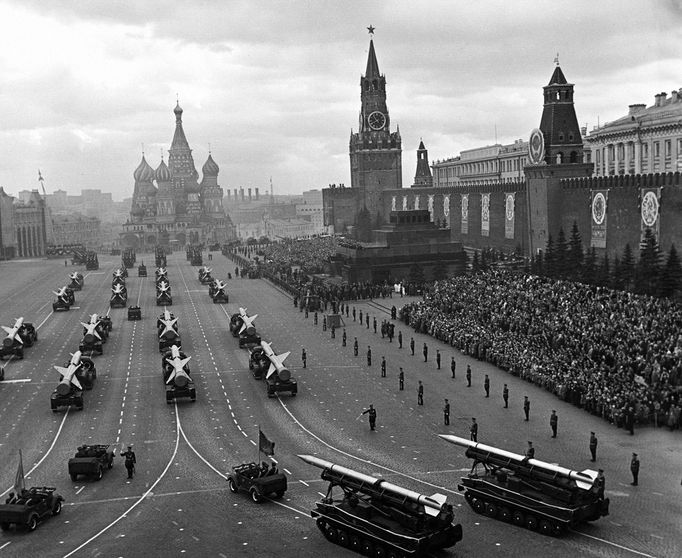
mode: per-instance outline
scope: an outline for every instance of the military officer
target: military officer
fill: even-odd
[[[377,322],[376,317],[373,317],[373,328],[375,335],[377,332]]]
[[[402,391],[404,390],[404,372],[402,367],[400,367],[399,376],[399,390]]]
[[[381,367],[381,375],[382,377],[386,377],[386,363],[385,356],[382,356]]]
[[[530,402],[529,401],[528,396],[524,396],[523,408],[525,416],[525,421],[529,421]]]
[[[121,453],[121,457],[124,457],[125,461],[125,465],[128,475],[127,479],[132,479],[134,474],[135,467],[136,461],[136,457],[131,445],[129,445],[126,451]]]
[[[399,329],[398,336],[399,349],[402,349],[403,338],[402,333]]]
[[[550,426],[552,430],[552,438],[556,438],[557,436],[558,421],[558,417],[555,410],[552,410],[550,418]]]
[[[502,394],[505,406],[504,407],[504,408],[508,408],[509,389],[508,388],[506,382],[503,387],[503,390]]]
[[[450,407],[449,400],[445,397],[445,402],[443,410],[444,416],[444,425],[449,425],[450,423]]]
[[[467,383],[467,387],[471,387],[471,379],[472,375],[471,368],[469,364],[467,364],[466,377]]]
[[[359,322],[361,326],[363,322],[363,313],[361,309],[359,312]]]
[[[354,339],[354,356],[358,357],[358,351],[359,347],[358,346],[358,341],[356,336]]]
[[[598,440],[595,434],[595,432],[590,432],[589,449],[592,457],[590,461],[594,462],[596,461],[596,457],[598,442]]]
[[[484,383],[484,389],[486,393],[485,397],[488,398],[489,396],[490,386],[490,382],[488,374],[485,374]]]
[[[428,361],[428,347],[426,343],[424,343],[423,348],[424,363]]]
[[[314,313],[314,325],[318,325],[318,314],[316,310]]]
[[[472,421],[470,425],[470,437],[471,441],[477,442],[478,427],[478,423],[476,422],[476,418],[472,418]]]
[[[375,430],[376,422],[376,411],[373,406],[373,404],[370,404],[368,409],[363,411],[362,414],[368,414],[368,416],[370,428],[373,432]]]
[[[354,306],[352,312],[353,318],[354,323],[356,320],[356,309]]]
[[[630,485],[638,486],[638,477],[640,466],[640,462],[637,453],[632,453],[632,457],[630,466],[631,474],[632,472],[633,481]]]
[[[437,369],[440,370],[441,366],[441,357],[439,349],[437,349],[436,354],[436,359]]]
[[[418,386],[418,405],[423,405],[423,400],[424,388],[422,382],[423,381],[419,381]]]
[[[369,316],[370,315],[366,314],[365,319],[366,324],[366,328],[369,329],[370,327]]]
[[[342,346],[345,347],[346,347],[347,343],[347,335],[346,330],[347,329],[343,328],[342,341]]]
[[[307,354],[305,348],[302,348],[302,353],[301,357],[303,365],[303,369],[307,367]]]
[[[451,372],[451,376],[454,380],[455,376],[456,368],[456,362],[454,356],[452,356],[451,359],[451,366],[450,364]]]
[[[372,353],[371,348],[368,344],[367,357],[367,365],[370,366],[371,366],[372,362]]]
[[[532,441],[528,441],[528,446],[525,452],[525,456],[524,460],[533,459],[535,456],[535,449],[534,449]]]
[[[410,342],[410,347],[412,356],[414,356],[415,352],[415,344],[414,339],[415,338],[411,337]]]

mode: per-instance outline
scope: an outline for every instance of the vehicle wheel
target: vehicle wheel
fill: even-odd
[[[344,530],[339,530],[338,535],[338,544],[341,546],[347,547],[349,543],[348,536],[347,532]]]
[[[485,507],[485,514],[492,518],[496,517],[498,513],[498,507],[495,505],[491,503],[487,503]]]
[[[238,489],[233,479],[232,478],[228,478],[228,486],[231,492],[236,493],[238,492]]]
[[[350,539],[350,548],[354,551],[359,552],[360,550],[360,544],[361,546],[360,539],[356,536],[351,534]]]
[[[324,531],[325,536],[329,541],[333,543],[337,543],[338,541],[338,532],[333,526],[329,525],[327,525]]]
[[[253,502],[258,503],[258,504],[262,502],[262,498],[257,488],[253,486],[250,490],[251,497],[253,501]]]
[[[276,491],[275,496],[277,499],[281,499],[283,496],[285,492],[286,491],[281,490],[277,492]]]
[[[33,531],[37,528],[38,522],[38,517],[36,514],[32,514],[29,518],[27,523],[27,527],[29,531]]]
[[[381,546],[377,546],[374,550],[374,557],[377,558],[386,558],[386,552],[385,548]]]
[[[361,542],[361,551],[364,556],[373,556],[374,552],[374,548],[373,545],[370,540],[364,538]]]
[[[97,480],[98,481],[102,479],[103,475],[103,468],[100,466],[99,466],[95,475],[95,480]]]
[[[76,482],[78,477],[78,474],[76,473],[72,473],[71,472],[70,477],[73,482]]]
[[[551,536],[552,532],[552,530],[551,523],[547,520],[542,519],[539,523],[539,529],[540,533],[547,536]]]
[[[58,500],[54,505],[52,511],[52,515],[55,516],[60,514],[62,509],[62,505],[61,501]]]
[[[553,522],[551,524],[551,536],[557,537],[561,536],[564,530],[564,526],[562,524]]]
[[[482,514],[485,510],[485,503],[484,501],[477,498],[473,498],[472,501],[472,507],[476,513]]]
[[[538,518],[532,515],[528,515],[526,518],[525,526],[530,530],[536,530],[538,527]]]
[[[1,524],[0,522],[0,529],[3,531],[8,531],[10,528],[10,523],[6,522],[2,522]]]
[[[511,520],[511,511],[506,507],[501,507],[499,511],[499,519],[503,521],[508,522]]]
[[[525,524],[525,517],[524,515],[521,511],[517,510],[513,512],[512,517],[512,521],[515,525],[520,526],[526,525]]]

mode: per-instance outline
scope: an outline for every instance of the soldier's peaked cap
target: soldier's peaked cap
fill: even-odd
[[[634,456],[632,457],[637,457],[638,454],[636,453],[631,454]]]

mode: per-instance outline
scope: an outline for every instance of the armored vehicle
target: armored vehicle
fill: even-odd
[[[127,305],[127,289],[123,285],[118,284],[112,287],[112,292],[110,300],[110,307],[118,307],[125,308]]]
[[[75,456],[68,461],[68,470],[71,480],[75,482],[80,474],[97,480],[101,480],[105,469],[111,469],[113,466],[114,453],[110,445],[84,445],[77,448]]]
[[[64,498],[56,492],[54,487],[33,487],[27,490],[23,490],[12,498],[8,498],[4,504],[0,504],[0,528],[4,531],[8,531],[13,524],[18,528],[25,528],[29,531],[34,531],[40,522],[52,516],[58,515],[61,511]]]
[[[257,346],[250,350],[249,364],[249,368],[252,372],[254,377],[259,380],[263,379],[270,365],[270,361],[261,346]]]
[[[596,520],[608,514],[609,500],[604,498],[603,481],[598,472],[591,470],[575,471],[556,465],[529,458],[497,448],[450,435],[439,435],[446,441],[466,448],[465,456],[473,459],[473,466],[468,476],[461,479],[458,489],[464,492],[465,500],[478,513],[532,530],[537,530],[546,535],[558,536],[566,530],[582,523]]]
[[[124,268],[133,268],[136,261],[136,256],[134,248],[124,248],[122,252],[122,260]]]
[[[127,317],[128,321],[130,321],[141,320],[142,318],[141,308],[138,306],[130,306],[128,309],[128,313]]]
[[[233,468],[227,480],[230,491],[234,493],[241,491],[248,492],[255,503],[261,503],[266,497],[271,496],[275,498],[281,498],[287,490],[287,478],[285,474],[277,472],[273,469],[265,470],[255,463],[249,463],[231,467]]]
[[[142,264],[141,263],[138,267],[138,277],[147,277],[147,269],[143,262]]]
[[[12,328],[2,326],[7,335],[0,345],[0,361],[6,357],[13,356],[19,359],[24,359],[24,349],[31,346],[37,341],[38,337],[37,331],[33,324],[28,322],[24,322],[22,318],[18,318]]]
[[[98,255],[94,252],[89,252],[86,258],[85,267],[86,265],[86,270],[98,270],[99,268]]]
[[[74,272],[69,275],[71,280],[68,286],[75,291],[81,291],[84,284],[84,279],[83,275],[79,272]]]
[[[191,377],[188,363],[191,357],[187,357],[177,346],[173,345],[169,350],[163,353],[161,362],[164,382],[166,386],[166,402],[171,403],[176,399],[184,397],[189,397],[192,401],[196,401],[196,394],[195,385]]]
[[[462,539],[462,529],[460,524],[453,524],[454,514],[452,505],[448,504],[446,496],[439,494],[427,496],[310,455],[298,455],[306,462],[323,470],[321,478],[329,483],[326,496],[316,504],[316,509],[311,511],[311,515],[316,521],[316,525],[328,541],[368,556],[396,557],[427,556],[436,551],[451,547]],[[341,489],[341,497],[335,499],[333,490],[336,486]]]
[[[167,265],[167,261],[165,252],[164,248],[160,246],[155,246],[155,265],[158,267],[164,267]]]

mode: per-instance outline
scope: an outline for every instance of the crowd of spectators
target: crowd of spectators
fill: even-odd
[[[493,271],[435,282],[425,294],[424,301],[408,304],[401,309],[401,318],[417,331],[429,334],[479,359],[487,361],[524,379],[541,386],[559,397],[621,426],[633,418],[638,422],[679,429],[682,399],[682,307],[670,300],[502,270]]]

